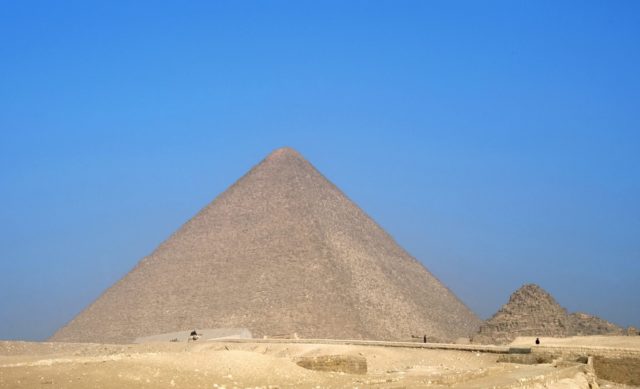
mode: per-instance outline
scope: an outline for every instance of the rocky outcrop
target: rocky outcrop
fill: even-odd
[[[623,329],[603,319],[584,313],[578,313],[568,314],[565,308],[559,305],[551,295],[536,284],[528,284],[523,286],[511,295],[508,303],[503,306],[493,317],[483,323],[478,333],[472,338],[473,342],[502,344],[510,342],[519,336],[535,336],[562,337],[580,335],[623,334]]]

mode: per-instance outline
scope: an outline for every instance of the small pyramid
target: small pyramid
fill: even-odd
[[[503,306],[494,316],[481,325],[479,332],[473,337],[473,341],[479,343],[491,343],[500,344],[509,343],[519,336],[531,336],[564,337],[576,335],[589,335],[618,334],[623,332],[622,328],[597,317],[582,313],[568,314],[565,308],[559,305],[551,295],[539,286],[534,284],[525,284],[511,295],[508,303]]]
[[[480,328],[479,334],[474,337],[474,341],[482,343],[509,343],[518,336],[566,336],[569,323],[566,310],[558,304],[552,296],[536,284],[527,284],[520,288],[511,295],[508,303],[503,306],[493,317],[485,322]]]
[[[275,151],[204,208],[81,313],[53,335],[52,341],[128,343],[139,337],[198,328],[247,328],[256,337],[288,336],[295,333],[304,338],[379,339],[405,339],[424,334],[445,340],[469,335],[479,328],[480,320],[438,280],[404,250],[380,227],[293,149],[283,148]]]

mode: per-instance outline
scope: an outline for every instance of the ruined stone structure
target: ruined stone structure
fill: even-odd
[[[568,315],[565,309],[559,305],[551,295],[535,284],[529,284],[523,286],[511,295],[508,303],[501,308],[494,316],[483,324],[480,328],[479,334],[473,337],[474,342],[489,343],[507,343],[519,336],[566,336],[569,325]]]
[[[303,338],[407,339],[413,334],[426,334],[445,340],[471,335],[479,327],[480,321],[454,294],[403,249],[379,226],[293,149],[284,148],[275,151],[186,223],[132,270],[53,336],[54,341],[129,343],[139,337],[198,328],[246,328],[256,337],[296,334]]]
[[[598,317],[583,313],[568,314],[565,308],[559,305],[550,294],[537,285],[533,284],[528,284],[523,286],[511,295],[508,303],[503,306],[493,317],[483,323],[478,333],[473,337],[473,341],[479,343],[509,343],[518,336],[555,337],[564,337],[578,335],[601,335],[605,334],[618,335],[623,334],[623,329]]]
[[[578,335],[622,335],[625,333],[624,329],[599,317],[580,312],[569,314],[570,330],[569,336]]]

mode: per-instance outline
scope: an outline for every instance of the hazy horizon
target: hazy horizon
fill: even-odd
[[[494,2],[297,3],[193,3],[171,6],[165,3],[54,4],[28,1],[3,5],[0,14],[0,138],[0,274],[0,339],[43,340],[69,321],[191,217],[277,147],[294,147],[483,319],[490,318],[520,285],[534,282],[548,291],[568,312],[584,311],[623,326],[640,326],[640,110],[640,5],[633,2],[565,4]]]

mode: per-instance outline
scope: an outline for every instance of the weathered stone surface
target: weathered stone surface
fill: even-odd
[[[631,336],[636,336],[640,335],[640,330],[632,326],[629,326],[626,330],[626,335]]]
[[[628,357],[610,358],[598,356],[594,358],[594,368],[596,373],[599,378],[617,383],[636,386],[640,385],[640,359]]]
[[[549,354],[537,353],[533,354],[499,354],[497,361],[500,362],[510,363],[527,364],[531,364],[552,363],[554,359],[553,355]]]
[[[624,329],[616,325],[598,317],[584,313],[578,312],[569,315],[570,331],[566,336],[583,335],[624,335]]]
[[[230,338],[237,339],[251,339],[252,335],[250,331],[244,328],[218,328],[216,329],[197,329],[197,340],[206,341],[206,340]],[[157,334],[138,338],[134,340],[134,343],[167,342],[165,341],[184,342],[193,340],[191,333],[192,330],[185,330],[183,331],[173,332],[162,334]]]
[[[563,337],[577,335],[598,335],[609,334],[613,335],[622,334],[622,328],[595,316],[583,313],[568,314],[566,310],[558,304],[552,296],[536,284],[528,284],[523,286],[511,295],[508,303],[503,306],[493,317],[483,323],[478,333],[472,338],[475,343],[493,343],[502,344],[510,342],[519,336],[554,337]]]
[[[57,341],[128,343],[139,337],[198,328],[246,328],[257,338],[297,333],[301,338],[375,339],[386,340],[407,339],[413,334],[427,334],[443,340],[469,336],[477,330],[481,321],[423,266],[398,245],[383,229],[299,154],[292,149],[284,148],[275,151],[191,219],[125,276],[50,339]]]
[[[362,356],[342,355],[323,355],[325,356],[305,357],[300,357],[296,362],[298,365],[307,369],[323,371],[342,372],[352,374],[367,374],[367,363],[366,358]]]

